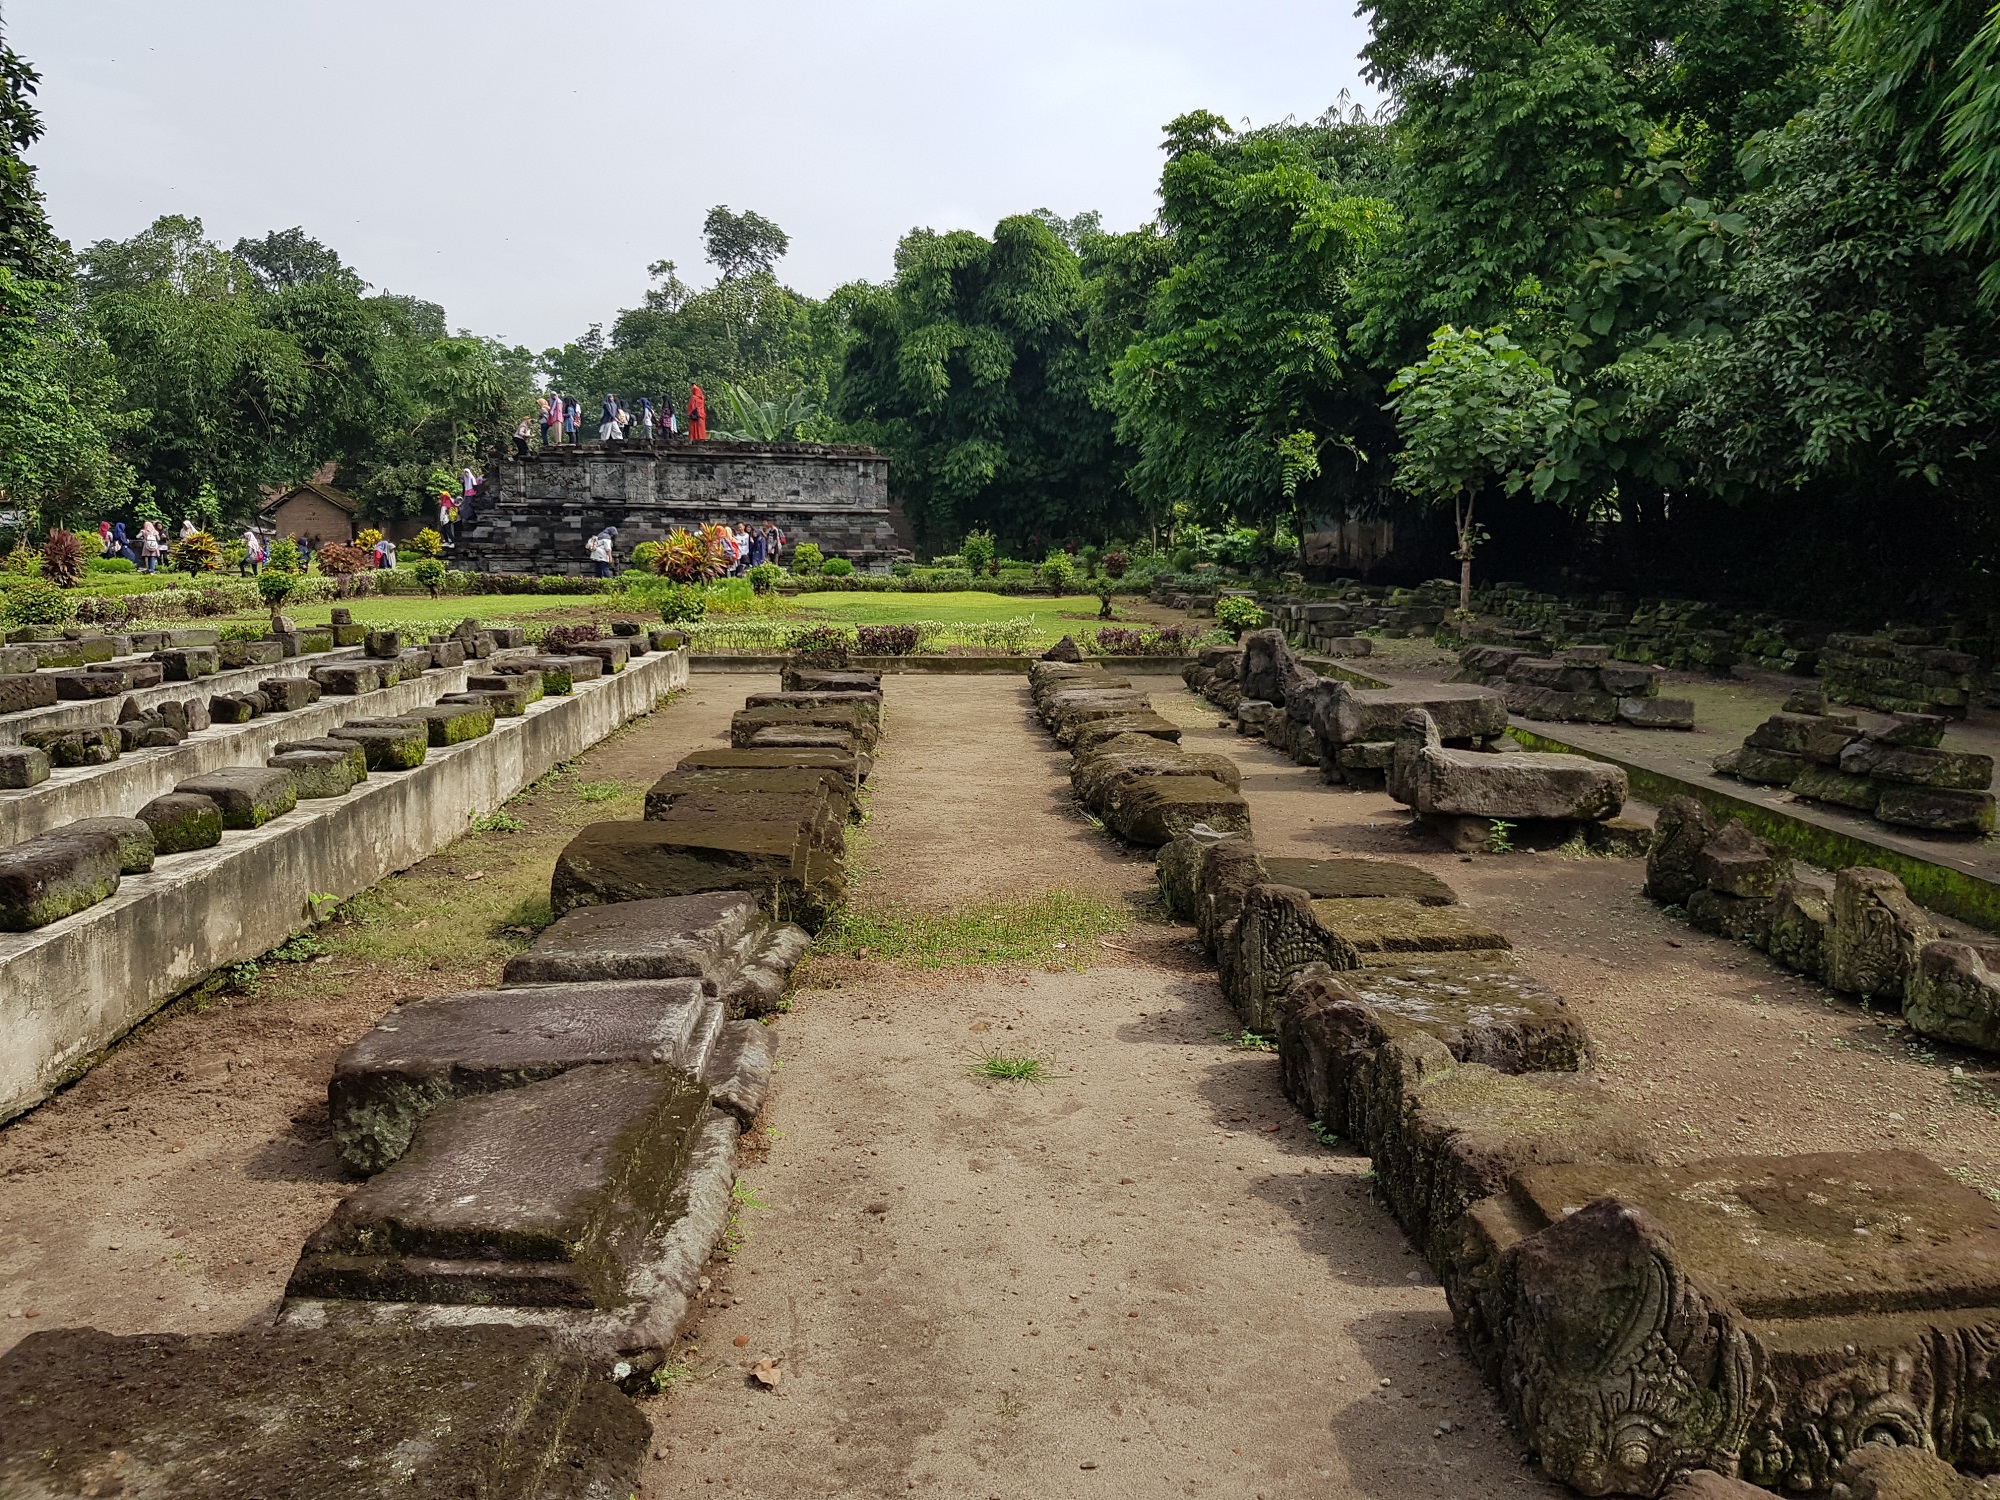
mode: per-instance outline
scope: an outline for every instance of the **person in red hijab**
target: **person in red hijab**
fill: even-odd
[[[707,423],[705,398],[700,386],[696,384],[691,386],[688,408],[689,439],[696,441],[706,440],[707,434]]]

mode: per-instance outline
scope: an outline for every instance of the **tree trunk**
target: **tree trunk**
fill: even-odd
[[[1471,615],[1470,602],[1472,575],[1472,528],[1474,497],[1466,494],[1458,511],[1458,556],[1460,563],[1460,585],[1459,614],[1468,620]]]

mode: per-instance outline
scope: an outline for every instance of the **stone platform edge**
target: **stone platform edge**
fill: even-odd
[[[967,656],[961,657],[930,654],[900,656],[852,656],[849,663],[854,669],[891,673],[930,673],[950,675],[1005,674],[1024,675],[1039,657],[1024,655]],[[791,663],[785,654],[731,654],[719,653],[694,656],[692,670],[704,673],[776,673]],[[1142,675],[1176,674],[1189,658],[1148,656],[1111,656],[1086,658],[1104,667]]]
[[[1884,869],[1902,881],[1912,900],[1939,913],[1989,931],[2000,931],[2000,884],[1977,874],[1930,861],[1778,808],[1624,758],[1570,744],[1516,723],[1507,732],[1530,750],[1576,754],[1620,767],[1626,772],[1632,796],[1656,805],[1676,795],[1694,798],[1722,820],[1740,819],[1750,831],[1774,842],[1813,865],[1832,870],[1864,865]]]
[[[217,848],[164,858],[151,874],[126,877],[116,896],[35,932],[0,937],[0,1122],[30,1109],[90,1067],[117,1039],[169,1001],[220,968],[258,957],[306,926],[312,896],[347,898],[417,863],[464,833],[471,818],[491,810],[562,761],[573,758],[687,684],[688,655],[679,650],[640,658],[620,673],[578,684],[571,696],[544,698],[523,717],[499,720],[493,733],[430,753],[423,765],[404,772],[376,772],[341,798],[309,801],[254,832],[228,834]]]

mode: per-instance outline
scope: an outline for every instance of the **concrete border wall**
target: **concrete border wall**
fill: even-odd
[[[111,1043],[167,1001],[218,968],[265,953],[305,925],[311,895],[351,896],[428,856],[464,832],[470,818],[491,810],[552,767],[582,752],[689,681],[686,651],[650,654],[614,675],[579,684],[573,696],[545,698],[481,738],[430,753],[424,765],[408,772],[374,774],[342,798],[310,801],[255,832],[228,833],[215,849],[164,858],[151,874],[127,877],[111,899],[33,933],[0,935],[0,1121],[31,1108],[89,1066]]]

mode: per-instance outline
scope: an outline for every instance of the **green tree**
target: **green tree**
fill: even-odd
[[[769,274],[789,249],[790,238],[776,223],[753,211],[733,213],[725,206],[717,205],[706,214],[702,231],[707,257],[716,267],[724,280],[735,280],[747,274],[758,272]]]
[[[1545,494],[1554,478],[1550,453],[1571,410],[1571,400],[1548,367],[1507,338],[1503,330],[1460,329],[1447,325],[1435,332],[1423,362],[1400,370],[1389,386],[1403,444],[1397,456],[1397,484],[1424,504],[1452,504],[1460,574],[1460,613],[1469,617],[1473,553],[1480,537],[1474,507],[1482,491],[1497,481],[1510,493],[1526,487]]]
[[[1134,509],[1123,487],[1111,418],[1092,399],[1102,371],[1092,360],[1086,335],[1089,295],[1077,253],[1036,216],[1024,215],[1001,220],[990,240],[967,231],[913,231],[898,244],[894,282],[855,294],[851,306],[853,340],[836,386],[837,413],[852,434],[891,453],[897,494],[925,546],[934,548],[973,529],[990,529],[1014,544],[1100,534],[1129,525]]]

